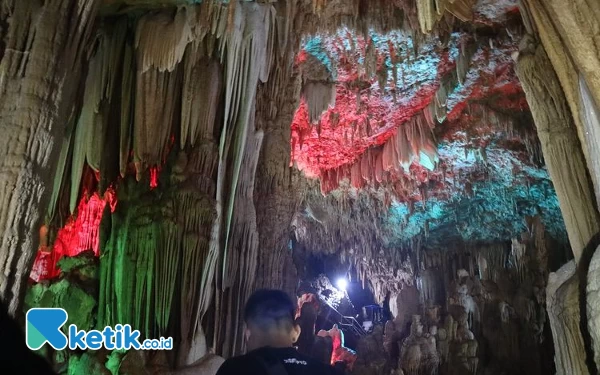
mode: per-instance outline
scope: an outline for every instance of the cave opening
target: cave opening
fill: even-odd
[[[599,360],[597,235],[600,231],[600,97],[599,6],[593,1],[555,0],[59,0],[39,2],[7,0],[0,7],[0,223],[0,303],[22,327],[31,349],[26,312],[49,308],[64,311],[68,323],[88,332],[127,324],[145,340],[173,339],[170,350],[73,350],[33,344],[34,353],[57,374],[216,374],[223,362],[245,361],[252,335],[243,313],[247,300],[259,289],[278,289],[291,298],[295,309],[291,327],[301,327],[293,345],[301,356],[283,366],[313,361],[356,375],[411,375],[594,374]],[[0,354],[0,373],[14,373],[6,360],[20,357]]]

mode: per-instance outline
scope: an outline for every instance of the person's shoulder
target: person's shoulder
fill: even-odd
[[[249,365],[251,361],[249,359],[247,355],[243,355],[245,356],[240,356],[227,359],[221,366],[218,371],[216,375],[222,375],[239,374],[243,373],[242,370],[247,370]]]
[[[301,353],[297,353],[297,359],[301,361],[305,361],[308,366],[306,366],[307,370],[313,375],[340,375],[340,373],[330,365],[322,362],[314,358],[305,355]]]
[[[310,368],[311,374],[315,375],[319,374],[319,375],[323,374],[324,375],[340,375],[340,372],[329,365],[318,361],[314,360],[311,359],[309,368]]]

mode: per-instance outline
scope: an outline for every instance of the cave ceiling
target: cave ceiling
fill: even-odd
[[[257,1],[272,4],[278,30],[302,30],[294,36],[274,32],[280,54],[294,56],[290,69],[279,60],[279,73],[296,76],[286,83],[290,98],[257,96],[257,118],[268,118],[272,114],[290,113],[281,124],[258,120],[256,126],[278,140],[278,146],[268,141],[261,152],[289,152],[291,173],[269,172],[287,167],[287,155],[279,160],[262,160],[266,167],[257,171],[255,200],[264,202],[266,209],[257,215],[261,226],[276,216],[288,222],[280,207],[293,207],[298,195],[300,202],[291,224],[297,241],[313,252],[339,255],[342,259],[359,254],[367,256],[389,249],[439,248],[511,240],[526,231],[531,217],[540,216],[549,233],[562,244],[567,240],[558,201],[544,163],[531,113],[514,69],[514,58],[524,30],[516,0],[461,0],[431,1],[302,0],[298,1]],[[106,25],[124,20],[151,19],[156,23],[196,19],[195,4],[207,2],[195,0],[104,0],[102,8]],[[133,166],[122,162],[121,173],[134,171],[139,181],[148,165],[155,188],[163,155],[153,152],[153,158]],[[179,34],[172,47],[156,46],[156,52],[170,51],[158,65],[173,69],[172,52],[181,60],[188,41]],[[276,193],[260,185],[287,180],[289,175],[295,192]],[[160,32],[136,41],[135,50],[153,50]],[[258,93],[277,92],[280,77],[260,84]],[[219,13],[223,24],[234,14],[238,1],[227,2],[228,12]],[[74,211],[78,196],[75,188],[70,198],[70,212]],[[82,178],[79,173],[72,178],[76,185]],[[159,137],[167,145],[167,132]],[[127,152],[122,150],[122,159],[127,160]],[[150,29],[138,32],[149,36]]]
[[[515,1],[478,1],[474,8],[471,23],[454,20],[449,28],[426,38],[412,31],[341,28],[337,31],[306,36],[296,60],[303,82],[302,100],[292,122],[291,157],[293,165],[313,182],[294,221],[297,239],[313,252],[352,254],[364,247],[377,249],[410,247],[441,248],[471,243],[491,243],[519,237],[526,231],[531,217],[540,216],[549,233],[558,241],[566,243],[566,235],[556,195],[544,163],[532,118],[521,86],[515,73],[513,56],[524,33]]]

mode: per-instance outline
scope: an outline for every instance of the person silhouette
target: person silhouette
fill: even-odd
[[[24,331],[20,326],[17,321],[8,314],[8,310],[4,303],[0,299],[0,373],[10,375],[25,374],[30,375],[57,375],[46,360],[29,349],[26,345]]]
[[[293,345],[298,340],[301,330],[295,319],[296,306],[285,292],[277,290],[259,290],[252,295],[246,304],[244,318],[246,326],[245,335],[249,352],[248,354],[226,360],[217,373],[217,375],[337,375],[340,373],[332,367],[313,359],[298,352]]]

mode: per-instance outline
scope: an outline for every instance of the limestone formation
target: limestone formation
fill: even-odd
[[[297,321],[302,327],[298,351],[354,374],[450,375],[467,374],[591,374],[600,364],[597,279],[600,181],[600,7],[595,0],[203,0],[4,0],[0,6],[0,211],[0,297],[18,319],[28,307],[64,307],[81,330],[129,323],[144,338],[173,337],[173,351],[148,352],[41,350],[59,373],[164,374],[215,373],[225,359],[245,352],[243,305],[258,288],[278,288],[298,297]]]
[[[74,105],[83,63],[91,37],[99,2],[94,0],[58,0],[42,3],[9,1],[2,4],[2,33],[3,39],[0,55],[0,124],[4,134],[0,146],[3,155],[0,170],[1,185],[0,192],[0,270],[0,298],[7,302],[11,315],[19,315],[25,293],[24,287],[37,249],[37,233],[42,221],[50,198],[52,182],[60,151],[59,139],[71,133],[76,109]]]

